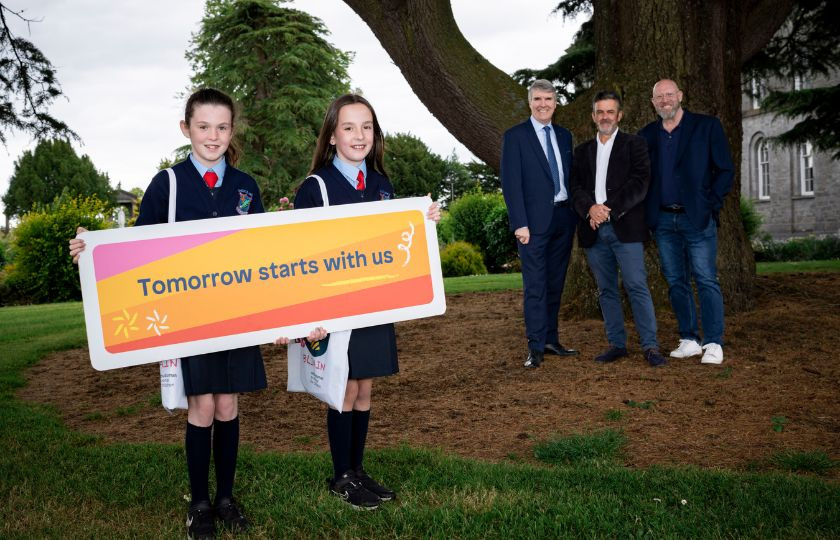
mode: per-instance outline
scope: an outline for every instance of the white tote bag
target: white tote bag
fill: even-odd
[[[288,375],[287,390],[294,392],[307,392],[336,410],[342,411],[349,371],[348,349],[351,331],[332,332],[325,338],[316,342],[310,342],[305,339],[291,341],[288,347]]]
[[[287,390],[291,392],[307,392],[340,412],[342,411],[344,398],[349,371],[348,348],[352,330],[334,332],[318,342],[310,342],[305,339],[291,341],[288,347],[288,369]],[[320,187],[324,206],[329,206],[329,200],[324,181],[317,175],[313,175]]]
[[[181,369],[181,363],[180,359],[172,359],[160,361],[160,375],[161,401],[164,408],[171,412],[175,409],[187,409],[188,405],[184,387],[183,375]]]
[[[160,377],[161,401],[164,408],[171,413],[174,409],[188,409],[188,403],[185,393],[183,377],[180,358],[160,361]],[[170,191],[168,211],[168,222],[175,222],[175,214],[177,190],[177,184],[175,175],[172,168],[166,169],[169,177],[170,187]]]

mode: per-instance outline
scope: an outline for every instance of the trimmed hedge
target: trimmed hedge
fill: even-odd
[[[825,260],[840,259],[840,237],[832,236],[822,238],[810,237],[796,238],[783,242],[770,239],[759,241],[754,245],[755,257],[756,262],[802,261],[811,260]]]
[[[483,262],[481,253],[472,245],[463,241],[456,241],[446,246],[441,252],[441,266],[444,277],[453,277],[482,274],[486,274],[487,270]]]

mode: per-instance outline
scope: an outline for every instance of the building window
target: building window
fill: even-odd
[[[760,139],[756,146],[756,155],[757,161],[756,165],[757,175],[758,199],[765,200],[770,199],[770,182],[769,145],[765,139]]]
[[[799,144],[800,169],[801,195],[813,195],[814,191],[813,149],[810,142]]]
[[[759,109],[761,106],[761,101],[767,96],[767,88],[766,83],[756,78],[752,78],[750,85],[750,93],[752,109]]]

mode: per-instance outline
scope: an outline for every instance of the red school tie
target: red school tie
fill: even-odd
[[[209,170],[204,174],[203,178],[206,183],[210,189],[214,188],[218,180],[218,176],[213,170]]]
[[[357,176],[357,184],[356,189],[359,191],[363,191],[365,188],[364,173],[360,170],[359,169]]]

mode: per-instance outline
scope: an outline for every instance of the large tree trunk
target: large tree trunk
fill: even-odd
[[[753,256],[742,226],[739,212],[741,127],[740,65],[764,46],[787,17],[794,0],[718,0],[704,1],[646,0],[593,0],[597,58],[595,89],[616,88],[626,97],[623,130],[634,131],[656,118],[649,100],[653,83],[662,78],[674,78],[685,93],[685,107],[720,117],[728,137],[736,170],[735,183],[722,211],[719,235],[719,270],[727,310],[736,311],[751,306],[755,271]],[[454,136],[482,160],[498,169],[500,158],[501,137],[504,130],[528,116],[525,90],[476,52],[458,29],[448,0],[344,0],[372,29],[420,99]],[[571,264],[564,302],[578,307],[579,312],[597,311],[597,301],[583,257],[576,256]],[[572,130],[578,142],[594,135],[589,94],[558,110],[556,120]],[[662,301],[668,294],[657,271],[651,272],[653,294]],[[648,259],[655,263],[656,257],[648,254]]]

